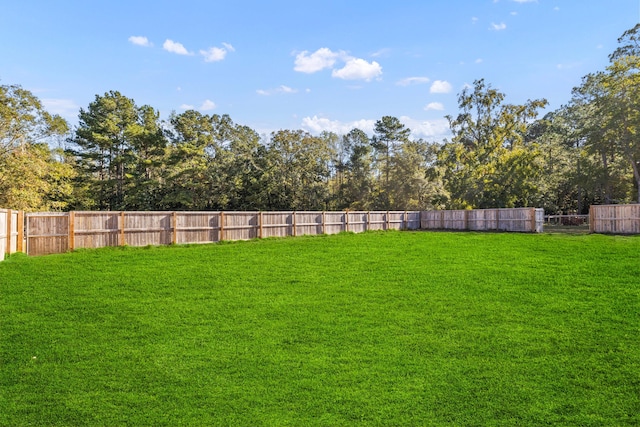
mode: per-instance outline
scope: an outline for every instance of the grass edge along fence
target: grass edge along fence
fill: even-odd
[[[163,212],[87,211],[22,213],[18,211],[0,210],[6,213],[4,223],[0,222],[0,230],[13,230],[0,235],[0,245],[4,244],[0,254],[8,254],[18,251],[33,255],[61,253],[80,248],[98,248],[108,246],[136,246],[203,243],[212,243],[224,240],[247,240],[257,238],[328,234],[347,232],[357,233],[372,230],[410,230],[425,229],[528,232],[542,232],[544,213],[542,209],[530,208],[460,210],[444,211],[366,211],[238,212],[207,212],[167,211]]]

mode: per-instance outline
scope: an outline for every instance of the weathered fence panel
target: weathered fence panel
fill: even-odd
[[[335,234],[346,231],[346,212],[325,212],[325,234]]]
[[[174,241],[179,244],[194,243],[208,243],[220,241],[220,212],[174,212],[176,228],[174,231]]]
[[[408,211],[410,212],[406,212],[406,222],[405,229],[412,230],[416,230],[420,229],[421,225],[421,212],[417,211]]]
[[[74,213],[73,224],[73,248],[96,248],[122,245],[121,220],[121,213],[117,212],[87,212],[79,211]]]
[[[247,240],[257,238],[259,237],[259,230],[260,226],[259,221],[259,213],[255,212],[223,212],[222,215],[223,220],[222,224],[223,230],[222,240]]]
[[[350,211],[346,213],[347,227],[347,231],[355,233],[360,233],[369,230],[368,217],[367,212],[363,211]]]
[[[307,211],[303,212],[295,212],[295,236],[306,235],[314,235],[323,234],[323,212],[310,212]]]
[[[590,207],[590,231],[594,233],[613,234],[640,234],[640,204],[629,204],[625,205],[594,205]]]
[[[17,252],[22,252],[24,244],[24,212],[10,209],[0,209],[0,261],[4,260],[5,256]]]
[[[27,253],[30,255],[43,255],[67,252],[70,248],[70,226],[70,213],[26,213],[26,235]]]
[[[167,245],[172,243],[173,233],[173,214],[170,212],[126,212],[124,215],[124,224],[125,244],[131,246]]]
[[[422,212],[421,217],[421,229],[461,230],[488,231],[531,232],[542,232],[544,220],[544,213],[543,209],[528,208],[514,208],[510,209],[453,210],[429,211]]]
[[[292,212],[262,212],[262,238],[273,237],[285,237],[293,235],[293,217]]]
[[[449,210],[444,212],[444,228],[452,230],[468,230],[468,221],[467,223],[468,215],[468,210]]]

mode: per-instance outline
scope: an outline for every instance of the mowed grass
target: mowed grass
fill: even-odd
[[[95,425],[99,426],[258,425],[521,426],[563,425],[600,426],[640,425],[640,237],[408,232],[374,232],[206,245],[150,248],[113,248],[34,258],[17,255],[0,264],[0,425]]]

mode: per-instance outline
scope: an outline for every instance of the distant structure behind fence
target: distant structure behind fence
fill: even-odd
[[[137,246],[217,242],[224,240],[245,240],[259,238],[327,234],[346,232],[358,233],[370,230],[409,230],[426,229],[491,231],[542,232],[544,215],[542,209],[526,208],[500,209],[445,211],[393,211],[287,212],[157,212],[75,211],[62,213],[46,212],[24,214],[20,211],[0,210],[0,260],[6,254],[21,251],[31,255],[41,255],[66,252],[74,249],[113,246]]]

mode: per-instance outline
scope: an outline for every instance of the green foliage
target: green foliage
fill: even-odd
[[[95,207],[99,209],[118,210],[137,210],[152,209],[156,204],[155,193],[159,184],[159,168],[163,161],[166,140],[160,127],[158,114],[149,106],[137,107],[134,101],[115,91],[111,91],[101,96],[97,95],[87,110],[81,109],[79,116],[80,122],[71,141],[76,146],[76,150],[71,152],[77,157],[81,176],[95,196]]]
[[[457,117],[447,116],[454,138],[442,146],[438,158],[438,165],[441,171],[444,185],[450,196],[448,205],[453,208],[491,208],[529,206],[535,204],[542,167],[541,156],[536,144],[525,139],[529,122],[536,117],[538,110],[546,105],[546,100],[529,101],[524,105],[503,104],[505,95],[485,84],[484,80],[476,80],[472,89],[464,89],[458,99],[460,111]]]
[[[325,139],[313,136],[303,131],[294,131],[282,130],[272,134],[271,139],[267,147],[267,164],[268,170],[266,179],[268,203],[273,209],[280,210],[290,209],[297,210],[321,210],[327,208],[328,196],[329,162],[331,158],[331,148]]]
[[[0,90],[0,206],[5,208],[20,209],[29,211],[40,210],[62,210],[66,208],[73,194],[72,180],[75,173],[68,159],[58,150],[51,149],[48,143],[68,132],[68,125],[61,117],[49,114],[43,107],[40,101],[30,92],[18,86],[9,86],[1,85]]]
[[[188,247],[114,248],[32,258],[13,256],[0,264],[0,425],[502,425],[506,426],[575,425],[634,426],[640,424],[640,347],[636,341],[640,324],[640,296],[638,289],[640,239],[631,237],[457,233],[389,232],[256,241]]]

